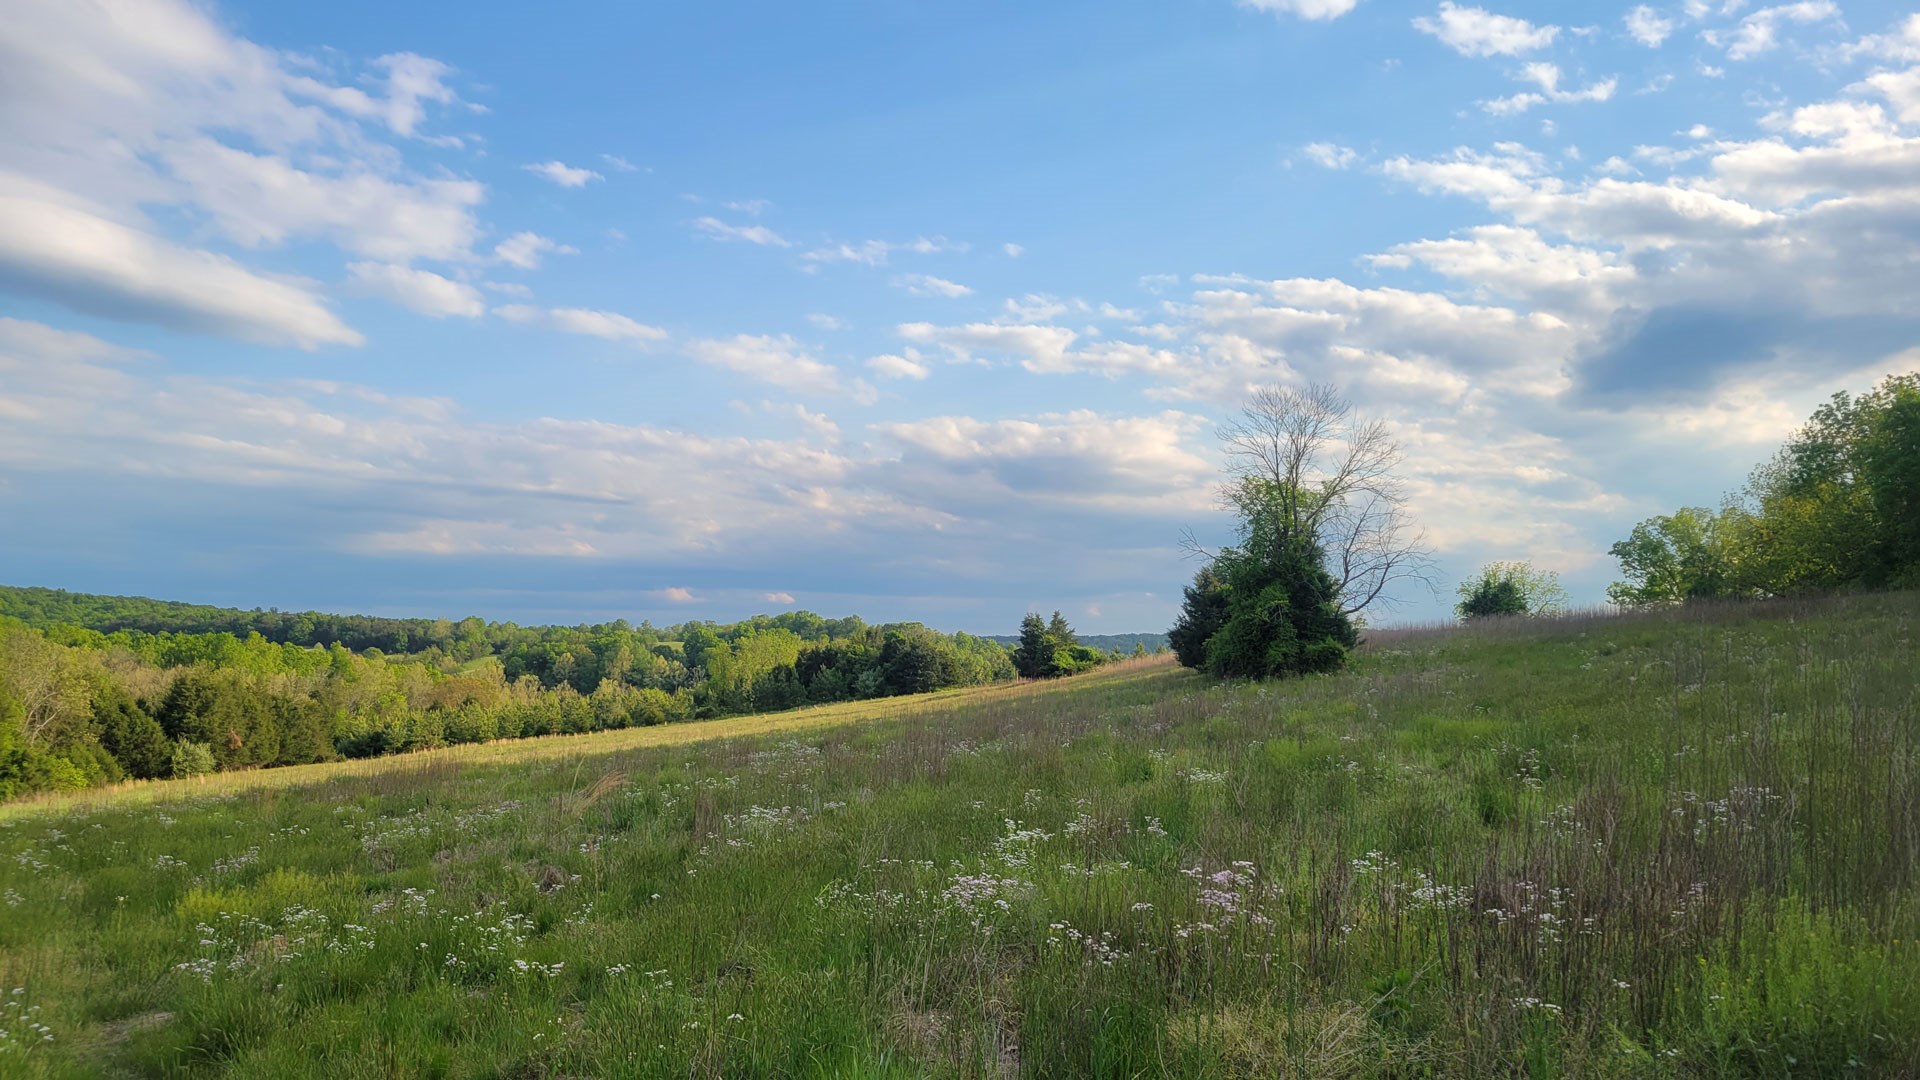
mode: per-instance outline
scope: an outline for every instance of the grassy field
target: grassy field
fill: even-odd
[[[411,757],[150,785],[0,809],[0,1077],[1200,1076],[1896,1076],[1920,1073],[1920,654],[1913,637],[1920,597],[1902,595],[1463,631],[1378,634],[1350,674],[1265,686],[1220,686],[1157,660],[1069,680],[700,724],[474,747]]]

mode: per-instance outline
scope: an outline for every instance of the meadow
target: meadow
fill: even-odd
[[[0,1075],[8,1077],[1432,1077],[1898,1076],[1920,1074],[1920,805],[1919,594],[1894,594],[1373,634],[1347,673],[1260,684],[1220,684],[1156,657],[1069,678],[774,714],[119,787],[0,807]]]

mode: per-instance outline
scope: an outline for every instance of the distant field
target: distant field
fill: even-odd
[[[1920,1072],[1920,647],[1920,596],[1899,596],[1381,636],[1345,675],[1258,686],[1220,686],[1154,658],[1047,685],[1017,684],[728,720],[464,747],[418,755],[99,790],[0,810],[0,1077],[381,1077],[1898,1076]]]

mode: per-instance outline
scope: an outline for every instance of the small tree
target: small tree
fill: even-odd
[[[216,762],[211,747],[205,742],[181,741],[175,745],[171,760],[171,775],[180,778],[204,775],[216,771]]]
[[[1023,618],[1019,645],[1014,649],[1013,662],[1018,674],[1026,678],[1039,678],[1050,677],[1053,673],[1055,654],[1055,641],[1048,631],[1046,622],[1036,613],[1030,612]]]
[[[1455,609],[1462,620],[1508,616],[1536,616],[1558,614],[1566,609],[1567,595],[1555,572],[1535,570],[1527,561],[1492,563],[1484,566],[1476,577],[1462,584],[1459,589],[1460,600]]]
[[[1394,472],[1401,456],[1384,423],[1355,419],[1350,403],[1324,384],[1301,391],[1276,386],[1255,390],[1237,419],[1219,429],[1227,461],[1222,501],[1240,517],[1238,545],[1213,554],[1188,537],[1188,548],[1209,561],[1186,592],[1183,610],[1168,639],[1183,664],[1230,676],[1271,676],[1337,669],[1359,640],[1354,620],[1373,603],[1388,601],[1390,587],[1412,579],[1430,584],[1431,558],[1405,512],[1406,491]]]

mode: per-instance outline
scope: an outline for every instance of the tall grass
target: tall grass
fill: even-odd
[[[19,808],[0,820],[0,1068],[4,1076],[1628,1076],[1884,1076],[1920,1072],[1920,744],[1913,595],[1450,631],[1376,635],[1352,673],[1274,685],[1221,686],[1157,662],[1059,683],[895,702],[859,715],[828,712],[492,746],[361,765],[233,776]]]

